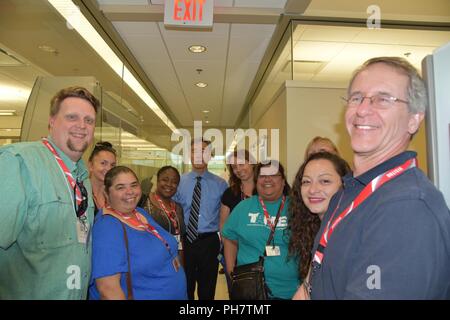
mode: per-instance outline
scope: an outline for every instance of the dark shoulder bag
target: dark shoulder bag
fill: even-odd
[[[231,300],[267,300],[268,296],[271,292],[265,281],[264,270],[264,261],[266,254],[265,249],[263,256],[260,256],[258,261],[253,263],[237,266],[235,266],[231,274],[232,282],[230,296]],[[273,238],[279,216],[278,212],[275,222],[275,226],[271,232],[267,241],[266,246],[270,244]]]
[[[126,228],[123,222],[119,220],[121,223],[124,233],[124,237],[127,255],[128,269],[128,271],[126,275],[127,291],[127,300],[133,300],[133,294],[131,278],[131,272],[130,261],[129,250],[128,239],[127,235]]]

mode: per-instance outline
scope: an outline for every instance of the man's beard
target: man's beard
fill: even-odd
[[[80,147],[76,147],[72,142],[70,139],[68,139],[67,144],[68,149],[75,152],[79,152],[82,153],[88,148],[89,144],[90,143],[86,142]]]

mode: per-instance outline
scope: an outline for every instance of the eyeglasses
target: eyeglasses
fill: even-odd
[[[74,187],[74,207],[77,217],[78,218],[79,218],[86,212],[88,205],[88,195],[87,191],[82,182],[78,181],[76,181],[76,183]],[[82,200],[79,205],[77,205],[76,194],[76,190],[77,186],[79,189],[81,194]]]
[[[374,95],[370,97],[361,95],[363,94],[356,93],[347,98],[342,97],[343,100],[346,101],[349,107],[356,107],[361,105],[365,99],[370,99],[370,104],[376,107],[387,108],[391,108],[395,102],[400,102],[408,104],[410,102],[383,93],[379,93]]]

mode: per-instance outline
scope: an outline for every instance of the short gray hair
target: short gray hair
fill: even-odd
[[[424,82],[422,78],[415,67],[404,58],[396,57],[376,57],[368,60],[354,72],[349,85],[347,94],[350,95],[350,91],[354,80],[359,73],[368,68],[368,67],[377,63],[383,63],[392,67],[409,78],[409,83],[407,89],[407,96],[409,112],[414,114],[419,113],[425,113],[428,101],[427,94],[427,90]]]

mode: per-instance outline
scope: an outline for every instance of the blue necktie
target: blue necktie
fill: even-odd
[[[187,230],[187,238],[190,243],[193,243],[197,239],[198,235],[198,221],[200,209],[201,191],[201,176],[196,177],[197,181],[194,190],[193,195],[188,225]]]

